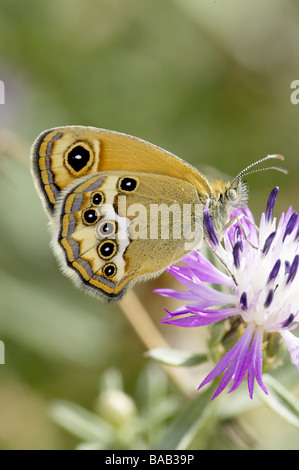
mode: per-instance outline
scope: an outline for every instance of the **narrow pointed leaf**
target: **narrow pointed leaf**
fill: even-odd
[[[213,421],[214,412],[216,408],[216,402],[212,402],[211,400],[215,387],[211,386],[204,392],[196,396],[196,398],[189,403],[178,417],[172,422],[161,440],[158,441],[154,447],[155,450],[187,450],[192,448],[192,444],[197,436],[205,429],[209,422]]]
[[[263,377],[264,382],[268,390],[269,395],[268,396],[263,393],[259,392],[259,396],[265,403],[268,406],[289,423],[299,429],[299,400],[295,396],[273,377],[267,374],[264,374]]]
[[[187,351],[181,351],[176,349],[164,348],[156,348],[146,352],[146,356],[166,365],[173,366],[194,366],[202,363],[203,362],[207,361],[207,354],[199,354]]]
[[[84,441],[91,442],[98,442],[107,445],[114,437],[114,432],[112,427],[110,424],[93,413],[74,403],[62,400],[57,400],[51,403],[49,411],[51,418],[59,425],[71,433]]]

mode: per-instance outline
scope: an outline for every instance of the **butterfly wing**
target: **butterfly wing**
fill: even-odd
[[[165,270],[170,265],[182,258],[184,254],[201,241],[202,231],[202,209],[196,189],[189,183],[172,177],[140,172],[132,172],[108,171],[82,177],[69,186],[57,203],[54,216],[58,230],[53,227],[53,247],[66,274],[91,294],[97,295],[106,300],[118,300],[124,294],[128,287],[139,281],[155,277]]]
[[[193,185],[204,200],[211,194],[212,190],[207,180],[198,170],[174,155],[156,146],[137,138],[121,133],[91,127],[75,126],[55,128],[43,132],[34,143],[31,156],[33,177],[48,216],[52,221],[56,204],[63,190],[83,176],[91,175],[97,172],[114,171],[145,172],[170,176],[183,180]]]

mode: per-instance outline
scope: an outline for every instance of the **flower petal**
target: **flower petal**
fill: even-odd
[[[268,394],[268,392],[262,380],[262,369],[263,361],[262,352],[263,332],[264,334],[263,328],[258,328],[256,332],[252,343],[253,355],[253,360],[251,364],[252,364],[253,368],[253,374],[262,390],[267,394]],[[249,392],[252,399],[253,392],[253,388],[251,394],[249,388]]]
[[[215,246],[219,245],[219,240],[216,234],[213,224],[210,214],[209,209],[209,204],[210,200],[208,198],[204,212],[204,223],[211,241]]]
[[[231,350],[226,353],[219,362],[200,384],[198,388],[198,390],[224,372],[229,366],[232,361],[234,361],[244,340],[244,334]]]
[[[206,258],[200,253],[196,251],[193,251],[183,258],[182,261],[183,262],[195,271],[198,277],[201,281],[216,284],[220,284],[230,286],[234,285],[232,280],[230,277],[219,270]]]
[[[225,373],[212,399],[216,398],[224,389],[232,379],[234,380],[233,384],[229,391],[230,393],[239,387],[245,376],[246,372],[248,373],[248,385],[250,396],[252,399],[253,393],[254,378],[258,383],[265,393],[268,393],[262,381],[262,350],[263,328],[261,327],[255,331],[255,324],[249,324],[243,335],[232,349],[227,353],[225,355],[216,366],[200,384],[199,389],[225,371]]]
[[[275,204],[276,199],[279,189],[278,187],[274,187],[274,189],[272,190],[268,199],[266,210],[266,221],[269,222],[272,220],[273,213],[273,209]]]
[[[234,382],[229,392],[234,390],[239,387],[244,378],[248,368],[248,366],[251,361],[253,352],[249,350],[248,351],[251,340],[254,333],[255,326],[252,324],[247,327],[247,328],[242,338],[243,338],[242,343],[237,355],[235,363],[234,372]]]
[[[178,291],[174,289],[160,288],[162,289],[158,289],[154,290],[154,292],[162,296],[168,297],[175,298],[179,300],[191,301],[195,301],[198,300],[198,296],[190,291],[191,290],[185,291]]]
[[[188,312],[181,311],[180,313],[168,312],[170,314],[162,320],[162,323],[165,323],[179,326],[190,327],[195,327],[208,325],[219,321],[234,315],[238,313],[238,308],[230,308],[215,310],[205,310],[199,313],[198,309],[189,306]],[[187,317],[181,318],[173,318],[177,316],[186,313],[191,314]]]

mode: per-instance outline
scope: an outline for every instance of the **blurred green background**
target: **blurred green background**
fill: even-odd
[[[163,147],[210,174],[216,169],[232,177],[249,163],[270,153],[282,153],[286,158],[287,176],[271,171],[249,176],[250,206],[257,218],[264,208],[269,192],[275,184],[281,187],[275,211],[285,210],[291,203],[298,211],[299,136],[299,105],[291,104],[291,82],[299,78],[299,3],[295,0],[80,0],[0,0],[0,79],[5,83],[5,105],[0,105],[0,182],[1,240],[0,263],[0,339],[5,342],[6,364],[0,366],[0,449],[73,449],[83,440],[57,425],[51,412],[53,400],[66,400],[99,414],[99,384],[113,369],[118,377],[122,376],[124,391],[133,399],[140,414],[149,383],[164,385],[157,394],[172,405],[159,429],[163,429],[186,400],[161,370],[142,355],[146,349],[129,324],[118,306],[102,304],[78,291],[60,272],[49,246],[47,219],[33,185],[28,165],[30,145],[42,130],[56,126],[77,124],[107,128],[137,136]],[[238,395],[242,404],[239,422],[258,448],[299,448],[299,430],[283,421],[256,398],[253,405],[247,396],[235,393],[219,398],[219,406],[225,410]],[[201,351],[204,347],[201,332],[160,326],[165,306],[172,308],[173,303],[152,293],[154,287],[169,286],[174,281],[166,274],[155,281],[136,287],[135,292],[149,312],[154,323],[173,347]],[[228,418],[229,412],[216,432],[197,445],[208,448],[243,448],[247,443]],[[299,395],[299,374],[286,356],[286,364],[276,372],[284,383]],[[197,368],[185,371],[189,389],[195,393],[205,369]],[[140,441],[137,430],[128,447],[151,446],[151,439]]]

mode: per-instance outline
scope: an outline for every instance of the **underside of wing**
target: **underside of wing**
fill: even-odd
[[[119,300],[128,288],[136,282],[156,277],[170,265],[182,257],[202,240],[202,209],[197,192],[191,184],[171,177],[139,172],[106,171],[82,177],[62,194],[55,212],[56,225],[59,229],[53,229],[53,246],[65,273],[90,293],[107,300]]]

